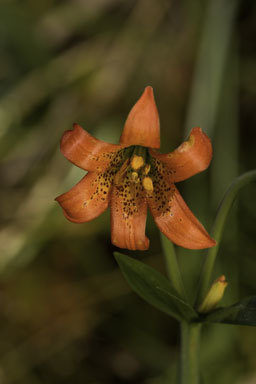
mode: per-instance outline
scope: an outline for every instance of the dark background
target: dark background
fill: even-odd
[[[54,198],[74,185],[85,173],[71,165],[59,152],[59,141],[63,132],[77,122],[99,139],[117,143],[128,112],[147,84],[153,86],[161,120],[162,150],[168,152],[178,146],[193,126],[199,126],[213,139],[214,157],[209,170],[178,185],[191,209],[210,231],[218,205],[231,181],[238,175],[255,167],[256,133],[256,2],[229,0],[65,0],[0,0],[0,132],[1,176],[0,268],[0,384],[63,384],[67,383],[106,384],[174,384],[179,341],[178,322],[152,308],[131,292],[113,260],[108,211],[91,223],[76,225],[65,220]],[[214,277],[225,274],[229,283],[224,302],[230,304],[243,297],[256,294],[256,243],[255,234],[256,212],[256,185],[252,184],[243,189],[229,217],[219,252]],[[252,384],[256,382],[255,328],[220,325],[211,325],[204,328],[201,356],[203,382],[209,384]],[[195,287],[205,253],[179,249],[179,260],[186,285],[191,293]],[[129,253],[165,273],[158,232],[150,217],[146,229],[152,243],[148,252]]]

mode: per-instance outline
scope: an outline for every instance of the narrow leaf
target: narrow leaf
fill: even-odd
[[[210,283],[212,276],[212,272],[222,236],[228,214],[239,192],[244,186],[253,181],[256,180],[256,170],[252,170],[243,174],[235,179],[227,191],[220,205],[215,221],[212,233],[211,234],[216,241],[217,242],[216,246],[209,249],[207,256],[205,260],[201,274],[201,278],[199,284],[199,295],[197,299],[197,304],[200,304],[204,298],[209,288]]]
[[[256,295],[245,299],[231,306],[217,309],[209,314],[203,317],[202,321],[210,322],[225,323],[231,324],[242,325],[256,326]]]
[[[141,262],[120,253],[115,252],[114,255],[125,278],[133,290],[146,301],[153,306],[180,321],[186,320],[189,321],[198,317],[197,313],[194,310],[189,304],[185,302],[173,288],[169,281],[161,274],[157,271]]]

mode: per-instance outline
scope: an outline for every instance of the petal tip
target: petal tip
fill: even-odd
[[[61,146],[61,150],[63,146],[67,141],[67,139],[71,137],[73,134],[74,136],[75,131],[79,130],[83,130],[83,129],[79,124],[75,123],[72,124],[72,128],[71,130],[67,130],[63,133],[60,144]]]
[[[141,96],[138,101],[135,105],[138,103],[141,103],[143,106],[143,103],[147,104],[147,103],[151,104],[151,107],[156,108],[156,106],[155,101],[153,88],[150,86],[146,86]]]
[[[153,97],[154,99],[154,95],[153,88],[150,86],[146,86],[142,95],[141,98],[145,96],[152,98]]]
[[[213,238],[209,237],[209,248],[213,247],[217,245],[217,243]]]
[[[60,149],[61,153],[65,156],[65,153],[63,153],[63,149],[65,145],[66,144],[68,139],[72,134],[73,130],[68,130],[64,132],[61,138],[60,143]]]
[[[198,250],[201,249],[207,249],[216,246],[216,241],[212,238],[210,236],[204,227],[199,221],[198,224],[198,229],[200,230],[195,232],[193,237],[186,239],[187,243],[188,244],[182,245],[185,248]]]
[[[72,124],[73,129],[79,128],[80,127],[81,128],[79,124],[75,122],[75,123]]]
[[[204,230],[205,233],[201,235],[204,235],[199,239],[195,239],[195,243],[194,244],[192,240],[190,245],[189,243],[188,246],[184,248],[199,250],[200,249],[207,249],[216,246],[216,241],[210,237],[206,230]]]
[[[160,148],[160,128],[159,117],[157,108],[154,97],[153,89],[151,86],[147,86],[144,90],[141,96],[131,110],[128,116],[120,139],[120,143],[130,145],[140,145],[145,147],[154,148]]]
[[[216,241],[211,238],[207,236],[206,238],[202,239],[193,239],[182,241],[178,243],[178,241],[176,244],[184,248],[185,248],[193,250],[207,249],[216,246]]]
[[[55,196],[54,202],[55,200],[61,207],[61,203],[63,199],[63,196],[66,194],[64,193],[60,195],[59,194],[56,198]]]

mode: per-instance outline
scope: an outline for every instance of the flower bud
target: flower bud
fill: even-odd
[[[224,294],[225,289],[228,283],[227,283],[224,275],[221,276],[215,280],[208,292],[202,303],[199,307],[198,311],[201,313],[207,313],[214,309],[222,298]]]

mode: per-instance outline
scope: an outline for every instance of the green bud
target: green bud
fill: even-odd
[[[207,313],[214,309],[222,298],[224,294],[225,289],[228,283],[227,283],[224,275],[223,275],[216,279],[212,285],[203,301],[199,307],[198,312],[203,313]]]

